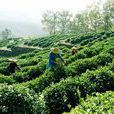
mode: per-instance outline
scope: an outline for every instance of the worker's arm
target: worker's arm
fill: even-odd
[[[60,54],[58,55],[62,62],[65,63],[67,62],[62,58]]]
[[[21,69],[17,64],[16,68],[17,70],[21,70]]]

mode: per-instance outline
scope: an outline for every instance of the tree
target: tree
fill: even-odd
[[[73,17],[73,18],[70,24],[70,29],[71,33],[80,34],[81,33],[85,33],[89,32],[88,26],[89,27],[87,20],[87,16],[86,12],[81,12],[77,14]]]
[[[62,12],[57,12],[57,25],[59,32],[63,33],[64,34],[69,32],[69,28],[72,17],[72,14],[68,11],[60,11]]]
[[[103,6],[103,15],[104,29],[106,31],[112,31],[112,27],[114,26],[114,1],[112,0],[106,0],[106,1]]]
[[[101,25],[103,24],[102,17],[102,13],[101,15],[102,11],[101,13],[99,3],[95,2],[97,3],[92,4],[87,7],[87,12],[86,10],[87,14],[88,18],[87,17],[88,21],[89,29],[94,32],[96,33],[97,31],[101,29]]]
[[[11,30],[6,28],[4,28],[6,29],[1,32],[1,37],[4,39],[10,38],[12,34]]]
[[[55,12],[51,11],[47,11],[47,12],[43,14],[42,24],[44,25],[44,30],[46,31],[51,35],[56,34],[57,18],[57,14]]]

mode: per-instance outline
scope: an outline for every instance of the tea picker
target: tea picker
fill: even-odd
[[[64,60],[61,56],[60,53],[60,49],[56,47],[55,48],[51,48],[51,51],[49,55],[49,59],[48,63],[47,68],[56,68],[61,66],[64,65],[65,61]]]
[[[9,75],[15,73],[15,70],[21,70],[19,66],[17,64],[17,60],[14,58],[9,58],[8,61],[10,62],[7,68],[7,71]]]
[[[76,47],[72,47],[71,50],[72,55],[76,54],[78,52],[78,48]]]

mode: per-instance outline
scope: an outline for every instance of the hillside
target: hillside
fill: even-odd
[[[65,35],[59,34],[60,35],[47,36],[42,38],[28,39],[9,39],[0,41],[0,114],[60,114],[71,111],[70,114],[74,113],[78,114],[85,113],[88,111],[91,113],[99,113],[99,109],[102,113],[103,110],[106,114],[108,109],[110,113],[113,108],[113,101],[112,100],[114,87],[114,32],[107,32],[109,33],[101,32],[103,33],[91,34],[93,33],[87,34],[81,34],[78,36],[74,34],[69,34]],[[50,70],[45,68],[48,62],[48,57],[51,47],[59,47],[62,51],[61,55],[66,61],[66,65],[56,70]],[[7,76],[6,68],[9,63],[7,58],[14,57],[18,60],[17,64],[21,67],[21,71],[18,71],[14,74]],[[78,53],[74,55],[71,54],[70,49],[74,46],[79,47]],[[103,107],[101,111],[99,105],[101,106],[102,103]],[[105,102],[112,101],[112,102],[108,103],[107,102],[105,107]],[[88,99],[88,94],[90,95]],[[107,101],[107,96],[109,96]],[[99,104],[96,102],[100,102]],[[93,108],[93,104],[95,104]],[[110,91],[112,92],[105,92]]]
[[[10,29],[13,33],[14,35],[19,36],[23,36],[21,37],[28,36],[34,36],[41,35],[39,36],[45,35],[45,32],[42,31],[41,24],[36,22],[35,23],[33,22],[29,22],[28,20],[28,22],[25,20],[20,20],[22,19],[16,20],[10,20],[9,18],[5,19],[4,18],[2,19],[3,16],[1,16],[0,21],[0,32],[4,30],[6,28]]]

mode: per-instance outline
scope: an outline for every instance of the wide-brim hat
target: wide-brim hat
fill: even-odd
[[[8,58],[8,61],[13,62],[17,62],[17,59],[13,58]]]
[[[76,47],[72,47],[72,50],[78,49]]]
[[[55,48],[51,48],[51,52],[56,53],[56,54],[60,53],[60,49],[56,47]]]

